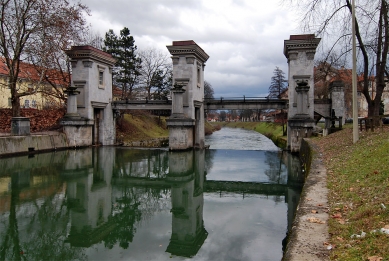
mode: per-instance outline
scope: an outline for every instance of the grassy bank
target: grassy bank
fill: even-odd
[[[330,209],[329,231],[331,239],[330,243],[334,248],[331,255],[331,260],[389,260],[389,235],[381,232],[389,231],[389,127],[385,127],[383,131],[380,129],[374,132],[360,132],[360,140],[354,145],[352,141],[352,129],[345,129],[325,137],[315,138],[311,140],[319,146],[328,171],[327,180],[329,191],[328,197]]]
[[[154,116],[146,112],[140,111],[135,111],[128,114],[124,114],[122,119],[118,121],[117,128],[117,139],[119,143],[130,144],[128,143],[134,142],[150,140],[159,139],[167,139],[169,135],[168,129],[166,125],[166,117],[160,117]],[[205,135],[209,135],[221,128],[213,125],[205,121]]]
[[[277,123],[265,122],[213,122],[212,125],[215,126],[221,127],[242,128],[247,129],[254,130],[264,135],[272,140],[278,147],[282,148],[286,148],[287,144],[286,136],[283,136],[283,134],[282,125],[276,124]]]
[[[159,138],[169,138],[168,129],[166,125],[165,117],[158,117],[142,111],[136,111],[129,114],[124,114],[117,124],[117,139],[119,143],[134,142],[134,141],[149,140]]]

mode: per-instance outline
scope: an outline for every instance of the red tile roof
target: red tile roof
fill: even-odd
[[[315,38],[315,35],[313,34],[304,34],[302,35],[290,35],[290,40],[310,40]]]
[[[107,57],[112,58],[112,55],[101,50],[91,46],[86,45],[88,46],[73,46],[72,45],[71,50],[88,50],[93,51],[99,53],[99,54]]]
[[[32,64],[27,63],[23,62],[20,62],[19,73],[19,78],[24,79],[31,81],[39,81],[40,79],[40,71],[43,71],[43,68],[35,66]],[[59,70],[49,69],[45,71],[45,73],[46,77],[52,82],[57,85],[60,85],[67,86],[70,79],[70,75],[71,74],[67,73],[62,74]],[[9,71],[5,63],[5,58],[0,58],[0,75],[2,75],[7,76]]]
[[[192,45],[196,45],[196,43],[192,40],[186,40],[182,41],[173,41],[173,46],[181,46]]]

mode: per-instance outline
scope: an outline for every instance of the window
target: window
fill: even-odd
[[[29,108],[30,107],[29,102],[29,100],[25,100],[24,105],[25,108]]]
[[[38,107],[37,106],[36,100],[32,100],[32,107],[34,108]]]
[[[105,78],[104,73],[106,69],[106,67],[99,65],[97,65],[98,71],[98,88],[103,89],[105,89]]]
[[[8,107],[12,107],[12,99],[10,98],[8,98]]]
[[[104,81],[104,72],[103,71],[99,71],[99,85],[103,85]]]
[[[198,67],[197,70],[197,84],[200,88],[201,82],[200,67]]]

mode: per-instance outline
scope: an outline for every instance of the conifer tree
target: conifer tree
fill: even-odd
[[[273,76],[271,78],[271,83],[269,87],[269,98],[280,98],[280,94],[286,90],[286,85],[287,81],[285,77],[285,73],[278,67],[276,67],[273,72]]]
[[[117,61],[114,67],[113,72],[113,83],[119,87],[122,91],[121,99],[125,99],[128,98],[132,98],[134,86],[137,84],[140,73],[141,59],[137,56],[136,52],[137,48],[134,38],[130,35],[130,31],[126,26],[120,31],[120,35],[116,35],[111,28],[105,35],[104,46],[103,50],[112,55]]]

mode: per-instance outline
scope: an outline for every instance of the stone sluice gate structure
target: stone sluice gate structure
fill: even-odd
[[[169,150],[184,150],[194,148],[204,148],[204,112],[207,106],[213,109],[223,109],[225,104],[218,107],[217,103],[205,103],[204,98],[204,68],[209,56],[203,49],[192,40],[186,41],[174,41],[167,48],[172,56],[173,74],[172,102],[156,103],[148,101],[132,103],[112,102],[112,69],[116,60],[109,54],[90,46],[74,46],[66,52],[72,63],[72,80],[71,85],[66,92],[68,96],[67,113],[61,121],[69,146],[111,145],[115,144],[115,118],[120,109],[171,109],[171,116],[166,120],[169,128]],[[290,152],[299,152],[302,138],[311,136],[315,126],[317,116],[326,118],[326,132],[336,117],[340,126],[344,112],[344,96],[342,83],[333,84],[331,91],[331,99],[319,103],[314,101],[314,78],[313,74],[314,62],[314,57],[320,38],[311,35],[291,35],[289,39],[284,41],[284,51],[288,64],[288,101],[281,102],[261,100],[257,104],[258,108],[284,108],[288,110],[287,144]],[[244,108],[248,103],[243,101],[235,108]]]

